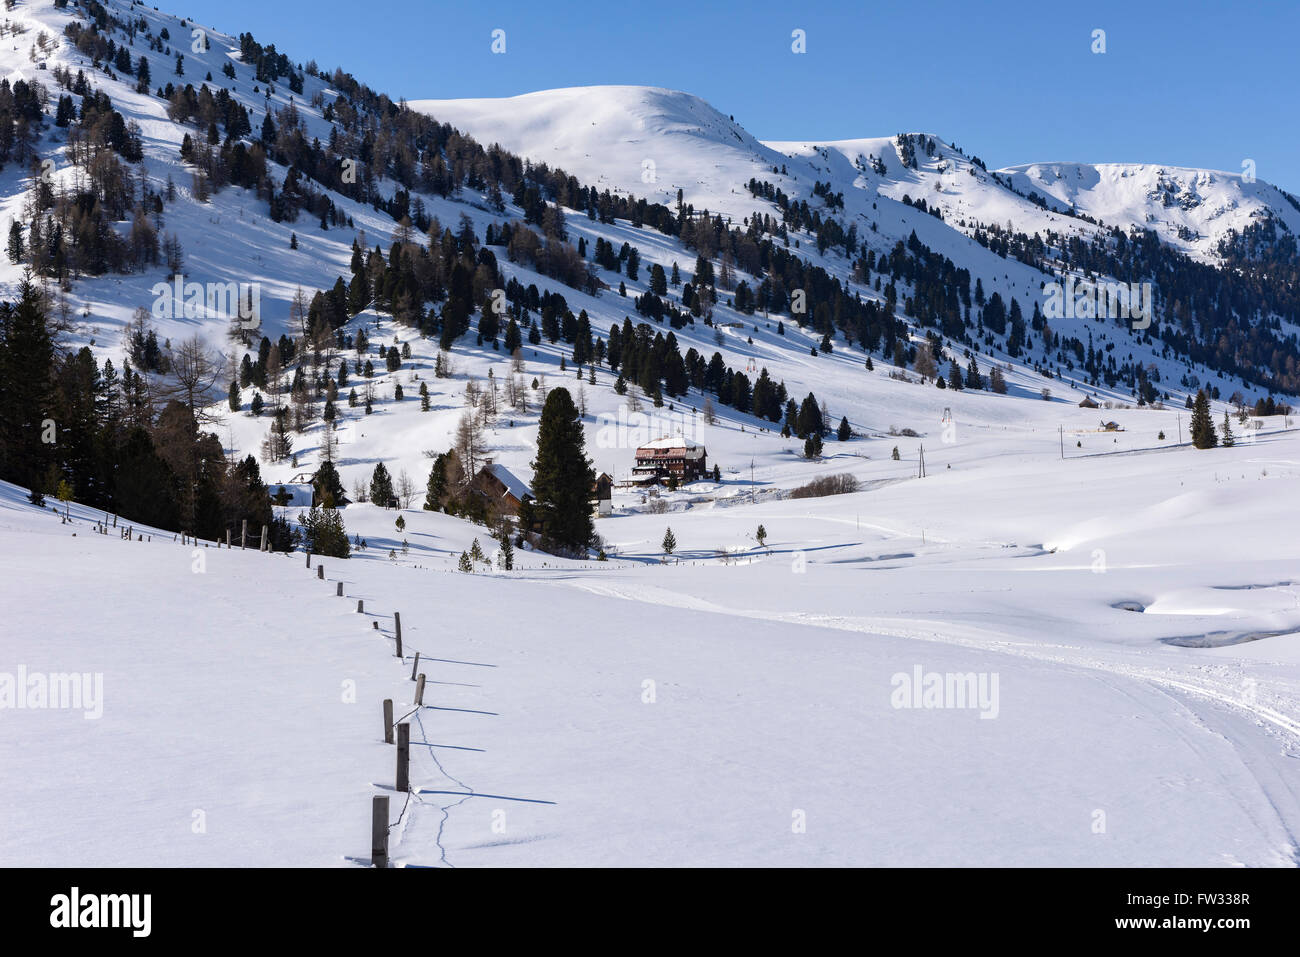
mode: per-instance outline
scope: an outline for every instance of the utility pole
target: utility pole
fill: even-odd
[[[925,466],[923,445],[919,445],[919,457],[918,478],[922,478],[925,477]]]

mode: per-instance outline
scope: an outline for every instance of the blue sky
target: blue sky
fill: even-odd
[[[1050,160],[1149,162],[1240,171],[1244,160],[1254,159],[1258,176],[1300,195],[1300,143],[1293,48],[1300,31],[1300,3],[1121,2],[1059,3],[857,2],[607,2],[523,3],[264,0],[186,0],[184,7],[159,6],[229,33],[248,31],[300,62],[314,57],[321,66],[339,66],[397,99],[502,96],[562,86],[641,83],[699,94],[761,139],[833,139],[921,131],[939,135],[995,166]],[[506,54],[491,53],[491,31],[506,30]],[[806,31],[806,54],[793,54],[791,32]],[[1093,30],[1105,30],[1106,53],[1091,52]]]

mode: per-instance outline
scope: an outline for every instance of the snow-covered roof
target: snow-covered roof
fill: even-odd
[[[704,448],[701,444],[682,436],[672,436],[658,439],[643,444],[640,448],[647,449]]]
[[[508,469],[496,462],[483,467],[495,477],[505,486],[507,493],[515,497],[518,501],[523,502],[526,497],[530,498],[534,497],[531,488]]]

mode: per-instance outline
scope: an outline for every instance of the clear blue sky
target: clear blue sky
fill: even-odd
[[[502,96],[562,86],[641,83],[699,94],[761,139],[835,139],[919,131],[934,133],[983,158],[990,167],[1046,160],[1149,162],[1240,171],[1245,158],[1254,159],[1259,177],[1300,195],[1300,111],[1296,99],[1295,45],[1300,34],[1300,2],[1221,3],[1154,0],[1076,3],[1040,2],[793,2],[717,3],[707,0],[504,3],[372,0],[185,0],[183,8],[158,0],[160,7],[231,34],[248,31],[301,63],[312,57],[323,67],[339,66],[396,99]],[[505,29],[507,53],[492,55],[490,33]],[[791,53],[791,31],[805,30],[807,53]],[[1093,29],[1106,30],[1106,53],[1091,53]]]

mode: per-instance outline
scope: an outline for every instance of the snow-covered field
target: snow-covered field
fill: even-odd
[[[387,559],[395,515],[366,505],[344,510],[349,530],[369,538],[370,550],[347,562],[326,559],[323,583],[302,559],[92,534],[94,515],[39,513],[5,488],[0,576],[6,584],[5,671],[102,673],[102,718],[87,720],[79,710],[5,710],[0,755],[7,781],[0,859],[4,864],[347,864],[368,858],[369,796],[392,790],[395,749],[382,743],[381,699],[393,697],[399,717],[413,708],[412,654],[429,680],[424,707],[412,715],[414,795],[393,832],[393,858],[404,865],[847,864],[1295,865],[1300,804],[1294,768],[1300,749],[1300,579],[1286,525],[1300,471],[1300,434],[1281,432],[1233,449],[1126,454],[1065,460],[1013,451],[845,496],[732,505],[702,503],[663,515],[621,509],[598,527],[616,555],[604,564],[522,554],[517,572],[456,573],[450,560],[485,531],[440,514],[407,510],[409,555]],[[930,675],[972,675],[969,699],[925,697]],[[657,543],[670,523],[680,546],[667,565]],[[392,611],[401,612],[406,659],[394,657]],[[769,531],[766,548],[752,538],[759,522]]]

